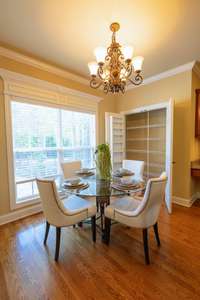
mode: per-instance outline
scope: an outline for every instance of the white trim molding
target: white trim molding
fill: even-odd
[[[178,74],[188,71],[193,70],[193,68],[196,69],[196,61],[193,61],[188,63],[169,70],[163,72],[156,75],[154,75],[145,79],[144,80],[142,84],[138,86],[130,85],[127,88],[127,90],[131,90],[135,88],[138,88],[144,85],[147,85],[160,80],[177,75]]]
[[[167,99],[169,100],[162,101],[158,103],[153,104],[135,108],[131,110],[127,111],[121,111],[120,113],[123,115],[127,115],[139,113],[143,112],[147,112],[160,109],[166,109],[166,156],[165,169],[167,173],[168,179],[168,181],[166,187],[166,197],[165,199],[169,214],[170,213],[172,213],[172,189],[173,167],[172,163],[173,159],[173,120],[174,102],[172,98]]]
[[[52,102],[59,104],[65,104],[75,97],[84,100],[92,101],[97,103],[101,101],[103,98],[88,93],[68,88],[61,85],[54,84],[44,80],[37,79],[33,77],[10,71],[0,68],[0,75],[4,81],[4,94],[12,96],[12,95],[17,96],[25,96],[29,98],[39,97],[42,100],[48,100],[48,102]]]
[[[0,225],[6,224],[23,218],[27,217],[31,215],[36,214],[40,212],[42,212],[42,205],[40,204],[26,208],[17,210],[9,212],[8,214],[1,215],[0,218]]]
[[[38,200],[25,201],[22,203],[16,203],[16,192],[14,182],[14,167],[13,154],[12,139],[11,116],[11,101],[17,101],[42,105],[45,105],[51,107],[57,107],[69,110],[80,111],[94,114],[96,118],[96,132],[97,144],[98,142],[98,103],[101,99],[100,97],[74,90],[69,89],[59,85],[54,84],[28,76],[2,69],[0,69],[0,75],[3,79],[4,85],[3,93],[5,101],[6,130],[7,145],[8,165],[9,182],[10,202],[10,207],[12,211],[18,208],[27,206],[38,202]]]
[[[185,206],[183,207],[188,207],[188,208],[192,206],[194,202],[198,199],[200,199],[200,193],[195,193],[197,194],[193,195],[191,199],[184,198],[180,197],[173,196],[173,203],[174,203],[178,205]]]
[[[45,71],[59,76],[63,78],[69,79],[76,82],[89,86],[89,79],[87,79],[81,76],[74,74],[70,72],[41,61],[39,60],[20,53],[6,48],[1,46],[0,47],[0,55],[16,61],[25,64],[39,69]]]
[[[13,50],[0,46],[0,56],[2,56],[16,61],[36,68],[56,75],[73,81],[78,82],[84,85],[89,86],[89,82],[91,80],[79,75],[77,75],[61,68],[52,65],[35,58],[32,58],[27,55],[22,54]],[[194,68],[194,72],[200,77],[200,68],[196,62],[197,61],[193,61],[179,66],[160,73],[149,77],[145,78],[142,84],[139,86],[129,85],[126,90],[129,90],[158,81],[165,78],[170,77],[183,72],[191,70]]]

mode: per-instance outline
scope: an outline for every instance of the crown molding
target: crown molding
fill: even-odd
[[[102,100],[102,98],[88,93],[72,89],[43,80],[37,79],[31,76],[25,75],[0,68],[0,75],[3,79],[6,84],[4,88],[4,94],[10,95],[14,92],[15,93],[16,92],[16,88],[24,86],[23,87],[23,88],[28,85],[28,89],[32,91],[32,95],[34,93],[39,93],[45,95],[46,98],[50,100],[50,98],[55,99],[60,99],[61,96],[66,97],[72,96],[91,101],[98,103]]]
[[[17,52],[6,48],[1,46],[0,47],[0,55],[14,60],[18,62],[23,63],[28,65],[39,69],[43,71],[49,72],[61,77],[83,84],[88,86],[89,84],[89,80],[81,76],[77,75],[74,74],[70,72],[51,65],[47,63],[43,62],[39,60]]]
[[[14,60],[18,62],[23,63],[28,65],[39,69],[56,75],[82,84],[88,86],[89,84],[89,80],[81,76],[77,75],[74,74],[70,72],[51,65],[47,63],[43,62],[39,60],[17,52],[6,48],[1,46],[0,47],[0,55]],[[168,70],[147,78],[145,78],[142,84],[138,86],[130,85],[127,87],[127,91],[132,89],[141,87],[141,86],[150,84],[157,81],[188,71],[193,69],[199,78],[200,76],[200,66],[195,62],[197,61],[193,61],[182,65]]]
[[[193,61],[188,63],[177,67],[163,72],[153,76],[146,78],[140,86],[129,85],[127,88],[127,90],[131,90],[135,88],[138,88],[144,85],[147,85],[160,80],[177,75],[178,74],[191,70],[195,67],[196,69],[196,61]]]

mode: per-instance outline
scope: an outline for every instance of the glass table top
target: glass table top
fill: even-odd
[[[104,180],[98,179],[95,175],[87,177],[83,177],[81,178],[81,182],[82,182],[89,185],[85,188],[80,189],[76,189],[68,188],[64,187],[64,178],[60,177],[56,179],[56,183],[60,191],[64,192],[69,194],[70,193],[82,196],[88,196],[105,197],[122,195],[127,194],[127,191],[114,189],[112,186],[113,180],[109,181],[110,180]]]

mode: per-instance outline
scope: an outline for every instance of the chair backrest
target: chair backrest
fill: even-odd
[[[60,226],[59,225],[63,218],[66,218],[63,211],[62,204],[58,195],[56,185],[54,180],[38,179],[36,179],[37,184],[43,208],[43,210],[46,220],[51,224],[56,226]]]
[[[167,181],[167,177],[166,172],[163,172],[160,177],[156,178],[153,178],[148,180],[146,189],[143,200],[142,199],[141,205],[137,208],[140,212],[139,214],[143,224],[143,227],[148,227],[154,225],[157,221],[159,214],[161,206],[161,204],[165,196],[165,189]]]
[[[133,178],[140,180],[143,180],[144,165],[144,161],[132,160],[123,160],[123,162],[122,167],[129,170],[134,172],[134,174]]]
[[[81,161],[77,160],[77,161],[66,162],[62,162],[61,165],[61,167],[63,172],[64,178],[68,178],[73,177],[75,176],[75,172],[81,169],[81,165],[82,165]]]

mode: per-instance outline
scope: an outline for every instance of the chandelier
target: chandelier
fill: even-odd
[[[116,40],[116,33],[120,28],[120,24],[115,22],[110,25],[110,29],[113,33],[112,34],[112,40],[111,44],[107,49],[104,47],[100,47],[96,48],[94,52],[97,62],[92,62],[88,63],[88,65],[91,77],[90,86],[96,89],[103,85],[103,91],[106,93],[110,92],[112,93],[125,92],[125,89],[128,84],[140,85],[142,83],[143,79],[141,74],[142,66],[144,58],[141,56],[139,56],[132,58],[133,54],[133,47],[129,46],[121,46]]]

